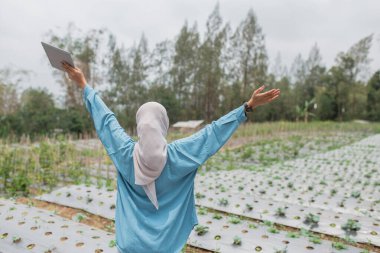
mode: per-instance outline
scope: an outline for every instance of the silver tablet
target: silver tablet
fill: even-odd
[[[70,65],[74,67],[74,63],[73,61],[70,53],[56,47],[50,45],[43,42],[41,42],[42,45],[48,57],[50,62],[53,67],[63,71],[65,71],[63,67],[62,66],[62,62],[66,62]]]

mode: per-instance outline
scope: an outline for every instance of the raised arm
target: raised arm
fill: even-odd
[[[95,90],[87,84],[83,74],[81,70],[77,68],[74,68],[64,63],[64,66],[71,79],[76,82],[79,87],[83,89],[83,99],[88,110],[93,120],[96,131],[98,136],[105,147],[108,154],[111,155],[118,151],[122,147],[128,144],[131,140],[130,136],[128,136],[117,120],[113,112],[107,107],[98,94],[96,90]]]
[[[264,93],[260,93],[265,88],[263,86],[253,92],[252,96],[246,105],[242,105],[223,116],[217,120],[212,122],[196,133],[188,137],[171,142],[172,147],[170,150],[174,159],[181,162],[176,166],[178,170],[177,173],[186,174],[196,169],[206,161],[210,157],[218,151],[228,140],[236,130],[240,124],[247,120],[246,112],[251,111],[251,109],[269,102],[275,99],[280,95],[280,91],[276,88]]]

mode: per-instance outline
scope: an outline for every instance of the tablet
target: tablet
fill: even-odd
[[[74,67],[74,63],[71,57],[71,55],[70,53],[56,47],[50,45],[43,42],[41,42],[42,45],[48,57],[50,62],[53,67],[63,71],[65,71],[65,70],[62,66],[62,62],[66,62],[70,65]]]

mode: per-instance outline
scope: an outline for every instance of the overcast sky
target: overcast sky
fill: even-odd
[[[67,26],[68,22],[74,22],[76,26],[85,31],[92,28],[108,28],[127,47],[138,41],[142,33],[146,35],[151,49],[158,42],[167,39],[172,39],[178,34],[186,19],[191,24],[197,21],[199,31],[203,34],[207,18],[218,1],[200,0],[96,0],[67,0],[63,1],[45,0],[0,0],[0,68],[7,67],[30,70],[34,73],[27,84],[23,84],[23,88],[27,85],[35,87],[45,87],[57,96],[61,93],[61,89],[52,76],[51,68],[47,63],[43,49],[40,43],[47,31]],[[334,62],[334,58],[338,52],[347,50],[350,46],[369,34],[375,34],[370,56],[373,60],[371,64],[372,70],[380,69],[380,0],[374,0],[219,0],[220,10],[224,22],[229,22],[234,29],[245,17],[249,9],[253,9],[264,32],[267,50],[272,64],[277,54],[281,54],[283,63],[289,66],[298,53],[306,57],[313,44],[317,43],[323,56],[323,63],[330,67]]]

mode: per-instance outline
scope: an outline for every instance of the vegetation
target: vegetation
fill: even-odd
[[[380,120],[380,70],[370,73],[369,64],[373,35],[365,36],[349,48],[337,53],[334,64],[328,67],[323,64],[322,57],[317,45],[313,45],[307,57],[296,55],[292,66],[282,66],[280,55],[274,62],[269,62],[268,54],[265,48],[265,34],[253,9],[249,10],[246,16],[238,26],[234,28],[224,22],[217,4],[206,21],[206,32],[202,37],[196,25],[191,26],[186,21],[173,40],[166,40],[149,47],[147,38],[143,35],[138,43],[128,48],[124,47],[111,32],[105,29],[91,29],[87,31],[81,31],[71,23],[62,31],[50,31],[46,33],[46,40],[52,44],[71,52],[91,85],[100,89],[105,102],[117,115],[118,119],[132,136],[135,132],[135,117],[131,117],[140,105],[149,100],[154,100],[163,104],[167,109],[171,122],[193,119],[205,119],[208,123],[242,104],[252,90],[262,84],[266,84],[268,88],[281,88],[282,97],[277,101],[264,107],[256,109],[249,121],[257,122],[268,121],[349,121],[355,119]],[[22,70],[0,69],[0,137],[29,135],[34,138],[40,135],[54,135],[58,132],[69,133],[77,136],[93,132],[92,122],[83,104],[81,91],[60,71],[54,71],[54,76],[65,92],[62,106],[58,106],[52,94],[42,89],[30,88],[22,91],[18,88],[18,84],[27,82],[28,73]],[[249,149],[242,158],[249,158]],[[268,65],[274,66],[270,71]]]
[[[210,227],[199,225],[198,224],[195,228],[195,230],[197,233],[197,235],[201,236],[207,233],[209,228]]]
[[[342,229],[348,232],[355,232],[360,230],[361,226],[359,222],[351,219],[348,219],[346,223],[342,225]]]

